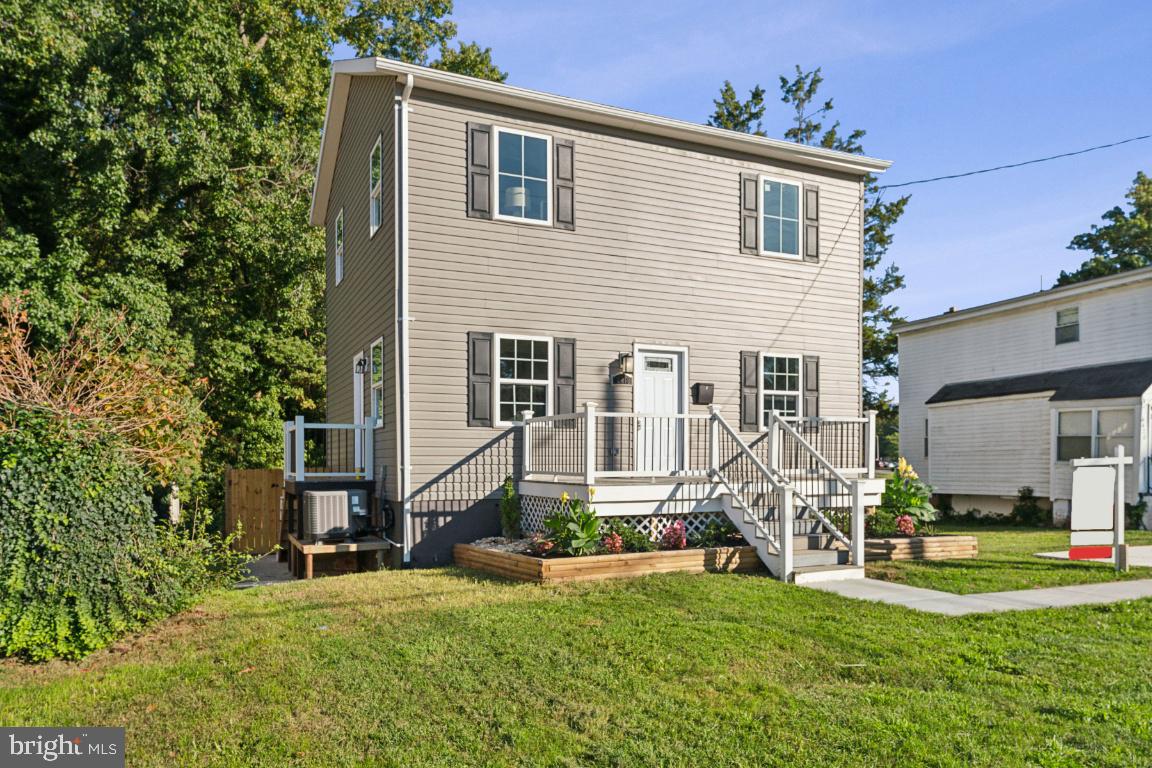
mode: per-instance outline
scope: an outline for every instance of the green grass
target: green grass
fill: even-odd
[[[451,569],[366,574],[214,595],[199,608],[78,664],[0,664],[0,725],[93,724],[127,727],[129,765],[410,766],[457,765],[662,766],[1129,766],[1145,764],[1152,751],[1152,682],[1146,668],[1152,631],[1152,601],[1082,608],[950,618],[842,598],[753,576],[671,574],[626,581],[551,587],[507,583]]]
[[[979,541],[979,558],[972,560],[923,561],[905,561],[868,564],[867,571],[869,577],[961,594],[1014,590],[1093,583],[1123,579],[1152,578],[1152,568],[1133,568],[1126,574],[1117,574],[1112,564],[1037,558],[1034,553],[1068,550],[1070,535],[1068,531],[1003,525],[944,523],[936,526],[937,533],[976,535]],[[1128,531],[1125,542],[1135,545],[1152,545],[1152,531]]]

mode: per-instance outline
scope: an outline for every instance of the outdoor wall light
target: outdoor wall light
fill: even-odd
[[[621,353],[609,366],[609,374],[611,383],[616,384],[631,384],[634,367],[633,355],[630,353]]]
[[[357,361],[355,365],[354,372],[359,375],[363,375],[367,371],[368,363],[367,358],[362,358]]]

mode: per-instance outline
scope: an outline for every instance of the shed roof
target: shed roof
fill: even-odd
[[[946,384],[927,400],[927,405],[971,399],[991,398],[1051,391],[1050,401],[1063,401],[1105,399],[1141,396],[1152,384],[1152,358],[1111,364],[1081,367],[991,379],[975,380]]]

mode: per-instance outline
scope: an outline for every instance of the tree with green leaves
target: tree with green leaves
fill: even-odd
[[[1127,212],[1117,205],[1102,215],[1103,225],[1092,225],[1090,231],[1075,236],[1068,247],[1072,250],[1089,251],[1094,255],[1073,272],[1062,271],[1055,286],[1062,286],[1152,265],[1152,179],[1142,171],[1137,173],[1132,186],[1126,194],[1132,208]]]
[[[881,380],[897,375],[896,338],[890,327],[900,318],[898,308],[887,302],[887,296],[904,286],[904,278],[895,264],[883,262],[893,238],[893,227],[904,211],[909,200],[907,194],[886,202],[874,176],[868,175],[865,180],[863,268],[864,274],[862,303],[864,399],[866,407],[888,412],[893,406],[879,385]],[[863,154],[862,139],[867,133],[859,128],[843,134],[839,120],[826,128],[823,122],[835,107],[831,98],[820,102],[818,95],[823,79],[820,68],[806,72],[797,66],[793,77],[779,77],[780,100],[792,107],[792,124],[784,133],[784,138],[797,142],[855,154]],[[720,97],[714,101],[714,111],[708,120],[708,125],[764,136],[761,121],[765,113],[764,89],[757,85],[751,91],[747,100],[740,100],[730,82],[725,80]]]
[[[359,55],[380,55],[495,80],[505,79],[485,47],[457,41],[449,0],[324,0],[304,4],[274,0],[232,3],[209,0],[169,3],[152,0],[12,0],[0,13],[0,161],[0,293],[19,294],[36,334],[34,343],[47,349],[60,344],[79,318],[122,311],[134,328],[132,343],[176,362],[175,368],[206,387],[203,408],[212,432],[204,452],[205,479],[218,483],[223,466],[274,466],[281,454],[281,420],[290,413],[322,414],[324,393],[324,234],[306,223],[333,49],[343,43]]]

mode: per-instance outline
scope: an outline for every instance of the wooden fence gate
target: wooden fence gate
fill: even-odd
[[[225,531],[230,534],[240,528],[241,534],[234,545],[237,550],[265,554],[281,544],[281,520],[284,489],[282,469],[230,469],[226,471],[225,496]]]

